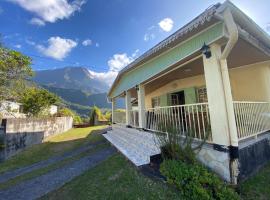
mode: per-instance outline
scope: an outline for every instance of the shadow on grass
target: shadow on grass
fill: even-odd
[[[22,151],[10,158],[0,164],[0,174],[1,174],[7,171],[12,170],[29,165],[33,164],[40,161],[48,159],[53,156],[60,156],[67,152],[71,151],[84,145],[104,140],[101,134],[106,127],[102,126],[98,126],[96,127],[82,128],[72,129],[68,131],[58,135],[47,138],[43,143],[34,145],[26,148]]]

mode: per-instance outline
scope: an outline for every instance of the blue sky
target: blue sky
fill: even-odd
[[[218,2],[214,0],[136,0],[50,0],[0,0],[0,32],[2,35],[2,41],[7,47],[18,50],[33,58],[33,68],[37,70],[58,68],[68,66],[85,66],[91,71],[92,75],[102,79],[110,84],[120,69],[135,59],[144,52],[175,31],[195,17],[208,7]],[[269,0],[256,0],[251,1],[241,0],[236,0],[231,2],[233,2],[259,24],[265,31],[270,31],[270,23]]]

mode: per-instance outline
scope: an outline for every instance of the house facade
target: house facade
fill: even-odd
[[[121,131],[130,131],[130,127],[140,130],[140,134],[155,131],[166,132],[166,126],[174,126],[178,131],[180,136],[192,132],[192,137],[199,141],[206,137],[207,141],[197,158],[221,176],[224,180],[235,183],[251,174],[268,160],[270,160],[270,137],[268,133],[270,129],[270,37],[252,20],[228,0],[222,4],[217,4],[209,8],[189,23],[161,42],[123,69],[119,73],[109,92],[108,96],[112,103],[112,123],[117,123],[117,113],[115,113],[115,103],[118,98],[125,98],[126,103],[125,124],[121,123]],[[131,105],[135,100],[138,104],[137,110]],[[162,130],[160,124],[164,125]]]

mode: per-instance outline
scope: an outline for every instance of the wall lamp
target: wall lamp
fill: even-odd
[[[139,86],[137,85],[136,84],[135,88],[138,92],[139,90]]]
[[[205,55],[207,59],[211,57],[212,56],[211,51],[209,46],[204,43],[201,49],[200,49],[203,54]]]

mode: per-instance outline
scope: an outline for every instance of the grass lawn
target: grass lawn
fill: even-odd
[[[105,128],[105,126],[96,126],[94,127],[84,128],[72,129],[64,133],[54,136],[47,138],[45,142],[41,144],[34,145],[19,153],[13,157],[4,162],[0,164],[0,174],[6,171],[25,166],[32,164],[39,161],[47,159],[52,156],[61,155],[66,152],[76,148],[88,142],[96,142],[101,140],[104,138],[100,135],[96,134],[91,134],[96,131]]]
[[[239,190],[240,190],[241,195],[242,199],[249,200],[269,200],[270,198],[270,162],[268,165],[261,170],[254,176],[250,178],[246,181],[240,184]]]
[[[154,181],[144,176],[135,169],[135,167],[128,162],[126,160],[122,155],[118,154],[113,156],[99,165],[80,176],[76,178],[72,181],[68,183],[58,190],[47,195],[42,199],[89,199],[93,200],[98,199],[158,199],[180,199],[179,194],[177,191],[163,183]]]

